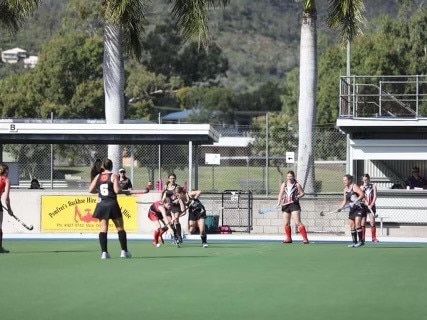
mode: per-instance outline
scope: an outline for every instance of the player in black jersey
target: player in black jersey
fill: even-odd
[[[93,214],[94,217],[99,219],[100,227],[99,240],[102,252],[101,259],[106,259],[110,258],[107,247],[107,242],[108,222],[110,218],[116,227],[118,232],[119,241],[122,249],[121,254],[121,258],[131,258],[131,254],[128,250],[127,245],[127,237],[124,225],[122,213],[117,200],[117,194],[122,193],[118,181],[119,177],[111,171],[113,167],[113,163],[109,158],[103,161],[103,171],[97,175],[93,179],[89,188],[89,193],[98,193],[98,201]]]
[[[207,240],[207,235],[205,230],[205,226],[206,210],[204,206],[199,199],[201,192],[200,190],[193,190],[188,192],[181,187],[176,188],[177,195],[178,194],[188,210],[189,214],[188,221],[188,229],[190,234],[194,234],[198,230],[201,238],[202,244],[204,248],[208,247]]]
[[[349,207],[350,208],[348,220],[353,242],[347,247],[359,247],[364,245],[363,238],[363,232],[361,226],[362,217],[366,217],[366,210],[364,206],[363,200],[365,196],[363,191],[361,189],[357,184],[353,183],[353,177],[348,174],[343,177],[344,188],[343,199],[339,212],[345,207]],[[357,240],[359,237],[359,241]]]
[[[185,208],[181,207],[184,205],[178,201],[178,199],[176,196],[176,188],[180,186],[176,182],[176,175],[172,173],[168,175],[168,180],[162,193],[161,199],[165,201],[165,199],[169,199],[170,207],[166,212],[166,216],[169,224],[174,233],[174,240],[177,245],[182,244],[182,230],[181,225],[179,219],[181,212],[183,212]]]

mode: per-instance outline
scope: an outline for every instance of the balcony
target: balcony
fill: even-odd
[[[415,119],[427,117],[427,76],[423,75],[415,75],[413,76],[402,75],[398,76],[341,76],[340,78],[339,118],[355,119],[362,118],[396,118]]]

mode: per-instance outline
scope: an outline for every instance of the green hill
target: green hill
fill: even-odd
[[[213,39],[222,49],[229,61],[229,70],[223,84],[240,92],[256,88],[268,81],[280,83],[287,72],[298,66],[299,60],[299,38],[302,3],[288,0],[264,0],[260,1],[248,0],[231,0],[229,5],[224,9],[212,10],[210,17],[210,27]],[[66,7],[69,2],[75,0],[45,0],[35,15],[16,36],[12,37],[0,31],[0,51],[16,47],[24,48],[36,56],[43,44],[59,30],[62,18],[73,19],[72,15],[66,11]],[[325,48],[337,43],[337,35],[326,27],[325,22],[327,11],[327,0],[317,0],[318,20],[319,55],[323,52]],[[381,14],[397,15],[398,6],[398,0],[384,0],[380,1],[366,1],[366,15],[369,23],[373,23],[375,17]],[[147,1],[147,30],[164,21],[168,4],[167,0]]]

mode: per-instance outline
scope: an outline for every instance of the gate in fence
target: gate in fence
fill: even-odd
[[[232,231],[241,232],[246,232],[250,233],[252,229],[253,223],[253,196],[251,191],[233,190],[225,190],[222,194],[222,209],[221,222],[222,226],[227,226],[231,227]]]

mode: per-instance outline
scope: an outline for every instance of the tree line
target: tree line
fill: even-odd
[[[214,44],[209,52],[199,51],[195,42],[185,45],[184,40],[174,28],[173,21],[157,26],[147,34],[144,43],[144,56],[142,63],[128,58],[126,69],[126,118],[143,118],[156,120],[159,112],[165,113],[178,108],[201,108],[221,111],[221,116],[213,118],[207,114],[191,121],[207,121],[213,123],[231,123],[236,111],[271,112],[285,112],[295,124],[297,116],[298,68],[293,69],[285,75],[282,83],[267,82],[254,91],[240,93],[221,85],[218,80],[228,69],[228,60],[218,45]],[[63,26],[67,33],[62,32],[45,43],[40,51],[39,64],[34,70],[22,70],[2,75],[0,90],[0,108],[2,117],[50,117],[51,111],[59,118],[79,118],[84,117],[96,119],[104,118],[102,79],[102,36],[98,33],[89,36],[71,28],[69,22]],[[422,8],[415,12],[402,13],[398,18],[392,19],[386,16],[376,21],[376,26],[355,42],[352,48],[352,69],[354,74],[367,75],[426,74],[425,38],[426,10]],[[316,120],[317,125],[333,127],[338,111],[338,78],[345,73],[345,49],[335,44],[319,56],[318,102]]]
[[[227,53],[230,49],[221,43],[237,44],[216,35],[208,53],[199,49],[197,43],[186,43],[171,20],[158,21],[165,15],[154,12],[164,12],[165,3],[160,1],[148,15],[147,32],[143,44],[143,58],[141,62],[126,57],[125,117],[157,120],[159,112],[164,114],[179,108],[199,108],[222,111],[215,117],[211,117],[211,112],[199,113],[199,118],[193,117],[192,121],[216,123],[235,123],[250,124],[251,115],[264,112],[285,112],[295,121],[297,116],[298,74],[297,62],[293,62],[294,68],[280,74],[281,80],[262,74],[263,67],[257,71],[261,79],[255,88],[244,90],[228,85],[230,71],[236,63]],[[47,18],[51,19],[50,25],[55,26],[56,33],[49,27],[45,33],[51,36],[40,48],[40,65],[34,70],[24,70],[18,66],[1,65],[0,71],[2,82],[1,88],[0,109],[3,117],[50,117],[51,112],[61,118],[85,117],[92,118],[105,118],[102,87],[102,30],[93,8],[84,1],[72,1],[69,8],[64,10],[64,3],[57,1],[46,1],[46,6],[63,13],[60,20],[42,12],[31,24],[32,28],[49,25]],[[215,33],[229,35],[233,29],[242,30],[256,39],[264,37],[287,41],[291,47],[297,45],[298,28],[285,30],[285,25],[295,26],[297,21],[288,20],[298,15],[288,13],[297,12],[296,4],[271,1],[268,6],[246,1],[231,2],[224,10],[215,11],[211,23]],[[344,49],[334,44],[328,49],[320,47],[317,124],[332,127],[337,113],[337,82],[345,67]],[[373,21],[361,41],[371,38],[373,34],[379,33],[370,52],[364,50],[365,44],[354,44],[353,71],[362,72],[361,66],[371,65],[371,70],[362,70],[367,74],[379,72],[375,62],[367,64],[366,60],[385,55],[383,49],[390,45],[380,33],[389,32],[383,24],[408,24],[407,15],[396,20],[390,19]],[[383,72],[393,72],[393,68],[387,70],[386,66],[400,64],[401,70],[410,65],[421,65],[414,59],[409,65],[410,55],[405,49],[406,58],[388,61],[387,57],[378,62],[383,64]],[[279,28],[259,28],[278,20],[275,10],[283,15]],[[238,8],[245,13],[238,19],[229,13]],[[417,28],[407,27],[412,33],[423,33],[421,23]],[[409,39],[406,34],[396,34],[389,38]],[[277,64],[271,63],[269,69],[277,68]],[[325,1],[318,1],[322,9]],[[325,40],[321,32],[319,42]],[[155,26],[148,25],[153,21],[157,21]],[[319,9],[319,17],[325,14]],[[273,54],[266,49],[266,54]],[[412,14],[413,8],[407,12]],[[260,30],[258,36],[255,30]]]

